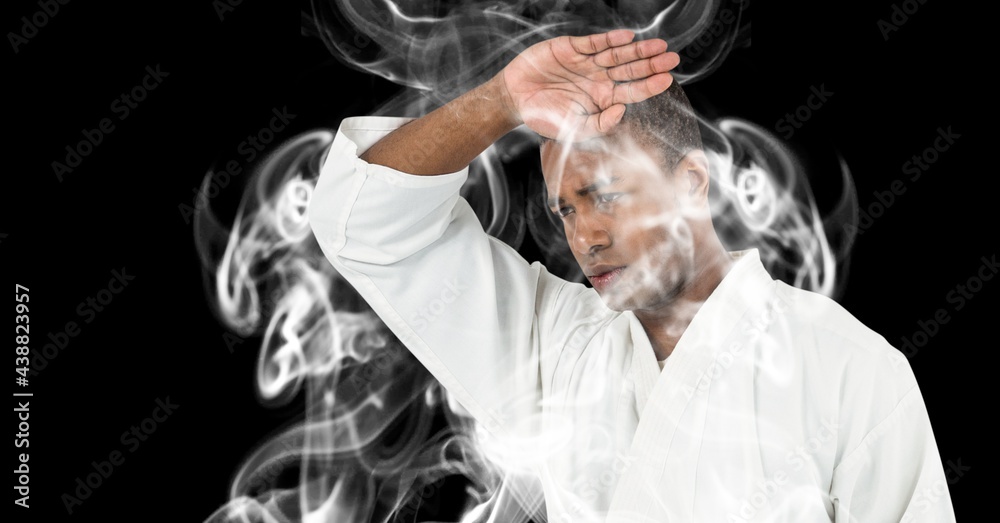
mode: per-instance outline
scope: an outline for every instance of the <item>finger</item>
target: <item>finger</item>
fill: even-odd
[[[584,126],[584,132],[578,139],[585,139],[596,135],[605,134],[611,131],[621,120],[625,112],[625,106],[622,104],[615,104],[600,112],[588,116]]]
[[[632,81],[645,78],[658,73],[664,73],[671,70],[679,64],[680,59],[678,54],[673,52],[659,54],[649,59],[639,60],[627,63],[607,70],[607,74],[611,80],[618,82]]]
[[[668,73],[659,73],[647,78],[615,85],[611,101],[614,104],[624,104],[640,102],[667,90],[673,81],[672,75]]]
[[[574,50],[580,53],[587,54],[594,54],[616,46],[621,46],[631,42],[634,37],[634,32],[627,30],[614,30],[609,32],[577,37],[570,37],[569,41]]]
[[[634,61],[655,56],[666,51],[667,47],[667,42],[661,39],[649,39],[625,45],[611,47],[598,53],[595,57],[595,63],[602,67],[612,67]]]

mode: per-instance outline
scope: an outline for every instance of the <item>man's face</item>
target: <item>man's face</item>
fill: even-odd
[[[641,146],[618,135],[584,143],[569,144],[547,141],[541,147],[542,168],[548,194],[549,209],[562,221],[568,243],[583,272],[608,306],[614,310],[658,309],[672,303],[691,280],[694,265],[692,234],[688,221],[694,211],[689,196],[690,180],[679,171],[667,174],[661,157],[650,148]]]

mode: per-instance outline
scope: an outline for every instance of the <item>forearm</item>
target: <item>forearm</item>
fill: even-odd
[[[465,93],[454,100],[424,116],[397,129],[368,149],[360,158],[370,163],[386,166],[402,172],[417,175],[434,175],[451,173],[462,169],[498,139],[521,123],[516,115],[510,108],[509,98],[501,80],[501,75],[497,75],[485,83]]]

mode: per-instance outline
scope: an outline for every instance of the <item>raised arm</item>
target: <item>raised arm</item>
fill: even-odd
[[[493,78],[425,116],[401,127],[368,149],[361,157],[365,161],[415,175],[431,175],[455,172],[463,168],[499,138],[522,123],[545,137],[578,140],[608,132],[619,122],[625,111],[625,104],[638,102],[667,90],[673,79],[668,72],[679,63],[677,53],[668,53],[666,41],[655,39],[633,42],[634,34],[626,29],[579,37],[564,36],[540,42],[521,53]]]
[[[621,117],[625,102],[638,101],[668,88],[672,78],[664,72],[678,63],[676,53],[665,53],[666,43],[658,39],[631,44],[632,32],[618,31],[587,37],[563,37],[539,43],[518,56],[495,78],[418,120],[364,117],[344,119],[327,155],[308,207],[308,221],[325,256],[403,343],[463,407],[495,434],[516,422],[519,433],[529,432],[554,358],[567,344],[580,343],[581,330],[572,328],[609,312],[597,295],[548,273],[539,262],[528,264],[513,248],[486,234],[478,218],[459,191],[468,177],[467,165],[496,139],[521,123],[546,136],[580,138],[609,130]],[[577,336],[566,342],[555,326]]]

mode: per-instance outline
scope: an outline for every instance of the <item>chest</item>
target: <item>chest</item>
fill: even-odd
[[[642,521],[642,515],[656,515],[649,521],[680,520],[759,521],[766,517],[826,518],[833,513],[828,494],[834,463],[838,427],[833,407],[809,381],[806,363],[788,355],[797,352],[765,335],[752,340],[731,335],[715,341],[722,344],[711,349],[679,346],[661,371],[650,349],[644,353],[642,339],[616,345],[619,338],[596,338],[553,373],[542,411],[545,442],[546,501],[550,518],[559,521],[609,521],[626,514],[629,521]],[[770,361],[783,361],[782,365],[768,366]]]

